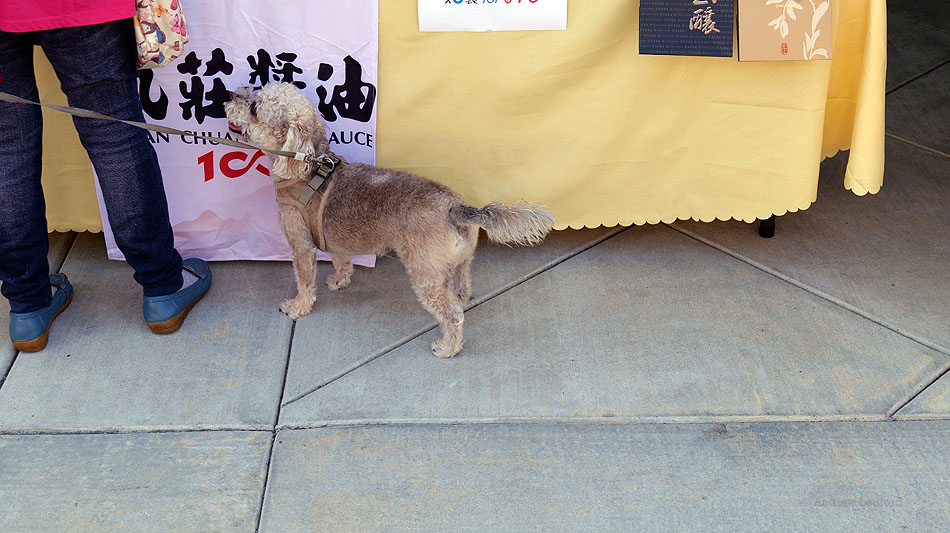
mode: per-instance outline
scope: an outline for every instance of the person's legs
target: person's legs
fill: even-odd
[[[47,255],[49,246],[45,213],[45,201],[41,185],[42,117],[39,107],[20,104],[0,102],[0,275],[3,296],[8,299],[12,313],[29,313],[50,305],[51,296]],[[38,97],[33,66],[33,36],[28,34],[0,32],[0,91],[35,101]]]
[[[161,173],[155,152],[144,130],[117,122],[77,117],[74,122],[98,176],[111,227],[118,245],[135,272],[134,277],[142,286],[145,297],[165,295],[178,291],[182,285],[182,259],[175,248]],[[38,32],[39,41],[54,68],[71,105],[126,120],[144,121],[138,91],[132,23],[129,19],[103,24]]]

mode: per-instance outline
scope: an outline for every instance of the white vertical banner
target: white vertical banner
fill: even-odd
[[[189,40],[184,54],[167,67],[141,72],[140,91],[147,122],[208,136],[239,140],[229,131],[223,108],[228,92],[242,86],[260,87],[271,82],[292,82],[317,104],[325,119],[331,150],[352,162],[375,164],[376,102],[378,39],[378,0],[280,0],[265,2],[249,0],[200,0],[185,5]],[[243,150],[192,137],[148,132],[161,164],[176,246],[183,256],[217,260],[290,260],[290,250],[279,226],[275,196],[269,172],[270,158],[256,150]],[[110,259],[122,259],[111,232],[96,182]],[[370,256],[354,262],[372,265],[375,258]]]
[[[418,0],[419,28],[421,32],[435,32],[466,31],[473,32],[529,30],[565,30],[567,23],[567,0]]]

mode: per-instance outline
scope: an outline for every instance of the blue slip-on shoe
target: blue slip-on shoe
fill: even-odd
[[[192,258],[182,261],[183,269],[189,271],[199,279],[189,286],[169,295],[149,297],[143,297],[143,313],[148,326],[155,334],[168,334],[177,331],[181,326],[192,307],[207,293],[212,281],[212,277],[210,269],[206,262],[197,258]]]
[[[51,286],[56,288],[53,295],[50,305],[39,310],[27,313],[18,313],[10,312],[9,331],[11,340],[16,349],[22,352],[36,352],[45,348],[48,342],[48,336],[52,323],[70,304],[73,296],[73,288],[65,274],[57,273],[49,276]]]

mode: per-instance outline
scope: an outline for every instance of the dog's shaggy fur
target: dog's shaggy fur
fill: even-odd
[[[470,267],[477,241],[478,226],[484,227],[493,242],[530,245],[539,243],[555,223],[553,214],[541,205],[520,201],[510,205],[492,203],[480,209],[466,205],[458,193],[436,182],[403,172],[348,162],[334,171],[320,222],[335,271],[325,279],[331,291],[348,287],[353,269],[349,257],[356,254],[393,254],[405,265],[419,301],[439,322],[444,336],[432,344],[433,355],[451,358],[462,349],[463,309],[471,295]],[[271,83],[256,91],[244,87],[234,92],[225,108],[231,127],[264,149],[311,153],[317,156],[330,151],[322,119],[315,105],[295,86],[285,83]],[[288,157],[274,156],[271,172],[275,185],[282,228],[292,248],[298,293],[295,298],[282,302],[280,309],[294,319],[309,313],[316,298],[315,238],[321,201],[320,192],[305,206],[296,199],[315,172],[305,163]]]

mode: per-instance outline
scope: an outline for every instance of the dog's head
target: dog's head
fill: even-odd
[[[311,153],[318,155],[326,152],[329,146],[325,136],[325,127],[317,107],[295,86],[289,83],[270,83],[257,90],[247,87],[239,88],[231,94],[231,100],[224,105],[230,130],[243,136],[264,149]],[[271,172],[274,181],[309,178],[310,173],[307,164],[289,157],[274,156]]]

